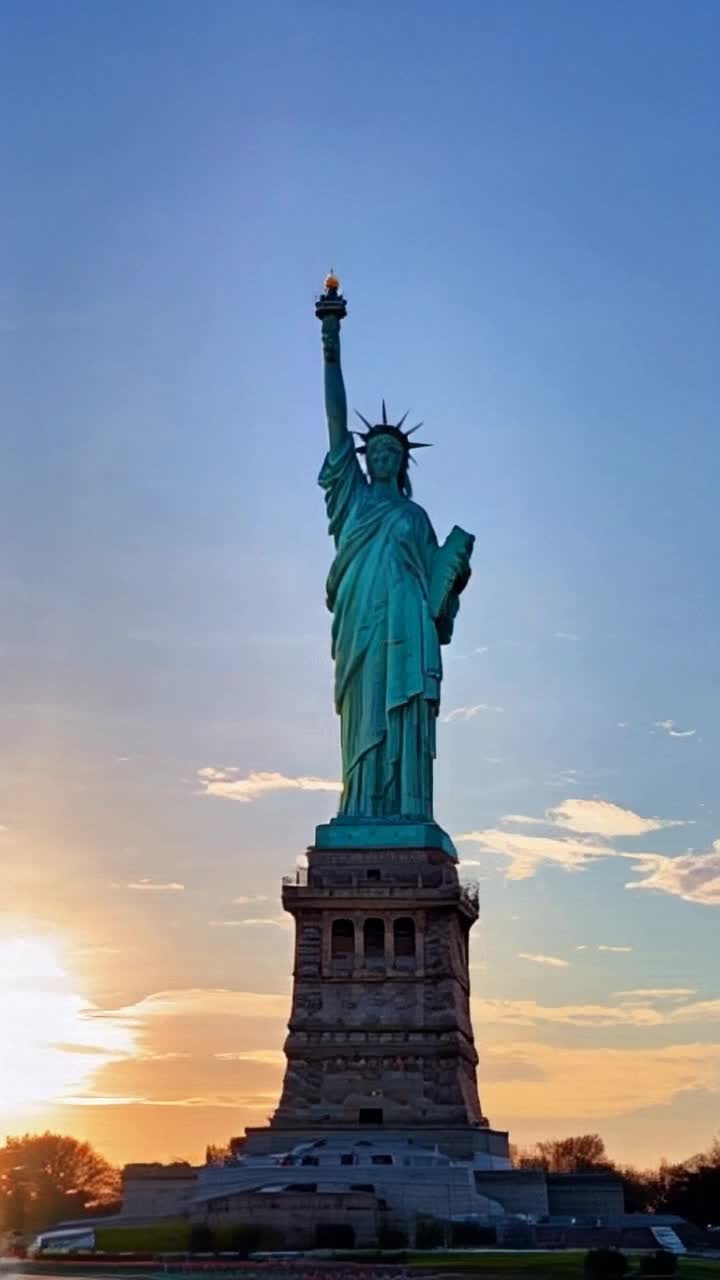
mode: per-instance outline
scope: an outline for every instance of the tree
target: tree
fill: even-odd
[[[684,1162],[676,1165],[662,1165],[660,1172],[660,1189],[656,1208],[661,1212],[676,1214],[703,1228],[709,1225],[717,1225],[720,1214],[720,1145],[716,1140],[708,1152],[696,1155]]]
[[[205,1161],[206,1165],[221,1166],[227,1163],[231,1154],[229,1146],[223,1146],[215,1144],[209,1144],[206,1146]]]
[[[626,1213],[645,1213],[654,1212],[661,1195],[661,1172],[657,1170],[637,1170],[631,1166],[617,1167],[618,1174],[622,1178]]]
[[[0,1219],[7,1230],[39,1231],[57,1221],[72,1217],[80,1217],[100,1207],[107,1208],[118,1202],[120,1191],[120,1173],[114,1168],[86,1142],[81,1142],[71,1137],[46,1132],[42,1134],[8,1138],[0,1151]]]
[[[536,1168],[555,1173],[574,1173],[612,1171],[614,1167],[606,1152],[603,1139],[597,1134],[585,1134],[566,1138],[542,1141],[537,1143],[534,1148],[518,1151],[516,1155],[516,1167],[525,1168]]]

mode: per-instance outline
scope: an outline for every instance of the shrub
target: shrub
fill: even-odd
[[[617,1249],[611,1248],[597,1248],[589,1251],[586,1255],[584,1265],[584,1274],[587,1280],[619,1280],[626,1275],[629,1265],[625,1255]]]
[[[236,1223],[229,1230],[227,1243],[230,1250],[239,1254],[243,1257],[247,1257],[253,1252],[261,1248],[262,1240],[262,1229],[256,1225]]]
[[[193,1253],[213,1252],[215,1248],[215,1242],[214,1233],[208,1223],[204,1222],[196,1222],[191,1224],[189,1236],[189,1250]]]
[[[406,1248],[408,1243],[407,1235],[404,1230],[396,1226],[384,1224],[380,1226],[378,1233],[378,1247],[382,1250],[401,1250]]]
[[[416,1229],[416,1239],[415,1246],[417,1250],[440,1248],[445,1244],[446,1236],[445,1224],[439,1219],[432,1217],[418,1218]]]
[[[451,1240],[453,1248],[489,1246],[497,1243],[497,1231],[495,1227],[471,1222],[461,1222],[452,1224]]]
[[[640,1260],[640,1275],[646,1277],[657,1277],[676,1276],[678,1269],[678,1260],[676,1255],[666,1250],[659,1250],[653,1253],[643,1256]]]

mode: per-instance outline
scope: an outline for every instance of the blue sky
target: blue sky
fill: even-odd
[[[286,994],[292,936],[279,924],[278,885],[337,801],[333,791],[270,790],[244,803],[209,794],[198,769],[336,779],[339,756],[323,586],[331,552],[316,478],[325,445],[315,290],[334,264],[350,302],[343,352],[350,402],[372,417],[383,395],[397,415],[410,407],[433,442],[413,480],[441,538],[455,522],[476,532],[475,570],[446,663],[436,814],[459,842],[484,898],[473,975],[476,1008],[486,1110],[523,1141],[584,1127],[602,1130],[617,1156],[683,1155],[710,1140],[720,1081],[716,976],[720,818],[716,800],[719,713],[717,572],[718,106],[716,71],[720,16],[714,3],[406,3],[126,4],[24,0],[3,10],[3,260],[0,329],[5,397],[0,535],[3,867],[8,880],[0,929],[62,955],[64,994],[81,993],[91,1010],[133,1009],[140,1049],[86,1079],[74,1102],[43,1085],[17,1105],[18,1124],[50,1117],[99,1140],[112,1155],[177,1154],[163,1147],[169,1100],[189,1155],[257,1118],[278,1086],[282,1017],[257,1031],[243,1004],[233,1022],[241,1049],[219,1047],[205,1022],[188,1031],[184,1079],[152,1077],[144,1001],[166,991],[191,1022],[187,991]],[[558,1112],[560,1052],[571,1073],[605,1078],[618,1052],[618,1084],[602,1105]],[[658,1081],[647,1107],[622,1093],[628,1072]],[[686,857],[694,849],[705,863],[637,865],[617,853]],[[521,879],[509,839],[518,833],[535,840]],[[585,858],[571,839],[601,850]]]

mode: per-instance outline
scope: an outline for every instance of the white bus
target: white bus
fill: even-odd
[[[44,1252],[55,1252],[69,1254],[95,1250],[95,1231],[91,1228],[68,1228],[48,1231],[39,1234],[29,1247],[28,1252],[29,1256],[35,1256]]]

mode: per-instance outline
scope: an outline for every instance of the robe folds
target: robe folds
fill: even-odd
[[[337,550],[327,581],[327,605],[333,614],[332,651],[335,664],[335,707],[341,719],[343,786],[340,814],[365,818],[393,818],[432,819],[432,776],[435,753],[435,723],[439,708],[442,671],[440,639],[449,639],[458,596],[469,575],[469,550],[453,556],[450,579],[456,587],[441,594],[445,601],[443,618],[433,616],[431,603],[440,568],[446,579],[449,571],[428,516],[420,506],[400,494],[390,495],[368,481],[357,460],[351,436],[339,448],[326,456],[318,481],[325,493],[330,530]]]

